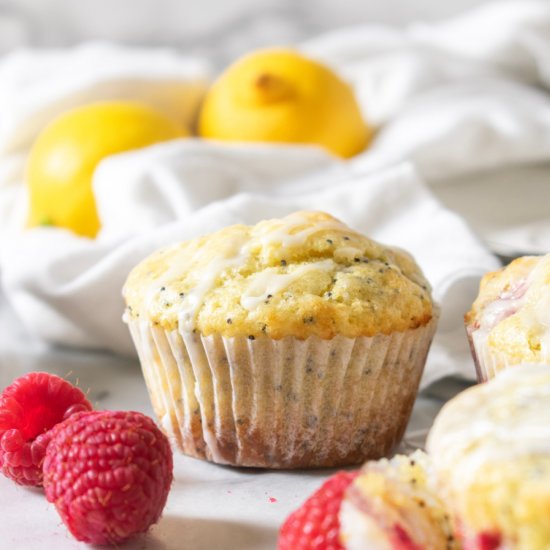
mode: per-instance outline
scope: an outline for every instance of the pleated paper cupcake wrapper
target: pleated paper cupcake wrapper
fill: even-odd
[[[477,378],[479,382],[485,382],[495,377],[500,372],[515,365],[509,363],[506,354],[497,352],[489,347],[487,336],[476,330],[471,326],[467,324],[466,330],[476,370]]]
[[[174,444],[186,454],[218,463],[252,467],[281,468],[328,467],[358,463],[389,454],[401,439],[412,410],[426,358],[436,326],[436,318],[426,326],[404,332],[372,337],[347,338],[339,336],[329,340],[313,337],[303,340],[287,337],[280,340],[262,337],[251,340],[245,337],[228,338],[164,330],[145,321],[129,320],[129,327],[140,357],[141,364],[154,409],[163,428]]]

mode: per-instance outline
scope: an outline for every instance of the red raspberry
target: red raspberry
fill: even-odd
[[[59,377],[51,374],[40,372],[33,372],[18,378],[0,394],[0,470],[5,475],[21,485],[42,486],[42,464],[51,435],[49,430],[75,412],[90,411],[92,407],[81,390]]]
[[[48,501],[54,503],[63,521],[76,539],[93,544],[114,544],[119,543],[138,533],[144,532],[159,519],[166,502],[172,479],[172,455],[168,440],[151,419],[138,412],[93,411],[75,415],[55,428],[44,462],[44,487]]]
[[[392,529],[390,534],[390,538],[392,543],[392,550],[422,550],[411,538],[405,529],[398,524],[395,524]]]
[[[339,541],[340,524],[338,516],[344,493],[347,488],[357,476],[358,472],[342,472],[337,473],[331,477],[310,497],[295,511],[288,517],[280,530],[278,546],[278,550],[344,550]]]
[[[464,542],[464,547],[471,550],[497,550],[501,547],[502,543],[502,538],[500,534],[495,532],[484,532],[474,537],[472,541],[468,540]]]

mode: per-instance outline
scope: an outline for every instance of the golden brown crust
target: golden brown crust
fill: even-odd
[[[471,309],[465,316],[465,322],[468,324],[473,324],[478,321],[485,307],[496,300],[502,293],[507,291],[516,281],[526,278],[538,262],[540,258],[531,256],[524,256],[516,259],[506,266],[496,271],[487,273],[482,277],[478,296],[472,305]]]
[[[159,251],[142,262],[131,272],[124,290],[130,318],[146,317],[153,323],[166,329],[183,328],[185,312],[189,327],[205,335],[260,337],[266,335],[278,339],[288,336],[304,339],[314,335],[326,339],[339,335],[354,337],[403,331],[425,325],[432,319],[432,305],[429,286],[415,262],[407,253],[384,246],[352,230],[328,214],[317,212],[299,212],[282,219],[264,221],[253,227],[238,225]]]
[[[479,295],[465,317],[468,333],[482,379],[488,379],[496,372],[504,368],[524,363],[536,363],[550,361],[550,255],[521,257],[515,260],[501,270],[486,274],[481,282]]]

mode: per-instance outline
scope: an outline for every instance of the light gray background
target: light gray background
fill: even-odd
[[[413,20],[431,20],[451,16],[481,4],[487,0],[177,0],[0,0],[0,52],[7,51],[17,45],[44,46],[65,46],[92,39],[113,40],[131,44],[164,45],[177,46],[188,52],[207,55],[224,62],[253,47],[296,42],[333,28],[369,22],[401,25]]]

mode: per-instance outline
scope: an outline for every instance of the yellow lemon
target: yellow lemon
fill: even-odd
[[[186,131],[162,113],[144,104],[128,101],[116,101],[90,104],[67,112],[48,125],[38,137],[31,150],[28,161],[26,178],[29,192],[28,226],[52,225],[69,229],[82,236],[95,237],[100,227],[92,186],[92,177],[97,164],[108,155],[144,147],[155,143],[189,135]]]
[[[226,70],[206,95],[199,118],[199,132],[201,136],[220,140],[281,142],[320,145],[336,155],[347,158],[359,153],[366,147],[372,136],[372,131],[363,120],[351,87],[328,68],[290,49],[271,49],[256,52],[244,57]]]

